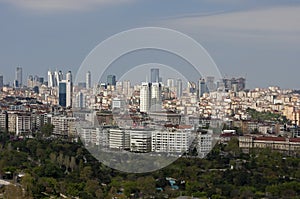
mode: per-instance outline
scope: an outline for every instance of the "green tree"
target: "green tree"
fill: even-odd
[[[54,125],[48,123],[44,125],[41,127],[41,132],[43,136],[48,137],[53,133]]]
[[[34,179],[31,175],[27,173],[28,174],[24,174],[26,175],[22,177],[21,182],[22,187],[25,189],[25,196],[31,196],[29,197],[33,196],[32,193],[33,190],[35,185],[34,184]]]

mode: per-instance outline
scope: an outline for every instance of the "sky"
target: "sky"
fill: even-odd
[[[248,88],[275,86],[286,88],[300,89],[300,28],[299,24],[300,18],[300,0],[190,0],[184,1],[178,0],[55,0],[0,0],[0,72],[4,77],[4,81],[12,83],[14,79],[15,68],[20,65],[23,69],[23,81],[27,79],[28,75],[37,75],[46,77],[47,71],[57,69],[66,72],[70,70],[75,74],[85,58],[100,42],[117,33],[133,28],[146,27],[151,26],[169,28],[179,31],[193,38],[203,46],[213,59],[224,77],[246,77]],[[157,63],[157,60],[145,60],[145,64],[149,62]],[[138,65],[143,64],[141,59]]]

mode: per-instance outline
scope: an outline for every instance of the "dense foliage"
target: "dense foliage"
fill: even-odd
[[[289,122],[287,118],[281,114],[277,113],[275,113],[268,111],[264,112],[260,112],[254,109],[248,108],[247,107],[247,112],[250,116],[252,120],[255,120],[260,122],[267,121],[278,122],[284,124]]]
[[[115,196],[119,198],[173,198],[183,195],[204,198],[259,198],[263,197],[274,198],[300,198],[300,159],[296,157],[287,157],[282,154],[268,150],[254,151],[249,154],[245,154],[240,151],[237,140],[232,140],[226,145],[217,145],[206,159],[190,158],[184,157],[165,168],[151,173],[141,174],[131,174],[119,172],[103,165],[95,159],[78,143],[72,143],[61,140],[36,139],[16,140],[9,139],[4,133],[0,135],[0,174],[18,186],[6,186],[1,188],[4,194],[13,198],[21,197],[26,198],[59,198],[61,194],[70,198],[74,197],[85,198],[111,198]],[[170,177],[175,178],[178,189],[174,189],[165,178]],[[17,174],[25,174],[20,178],[16,178]],[[20,189],[24,187],[25,193]]]

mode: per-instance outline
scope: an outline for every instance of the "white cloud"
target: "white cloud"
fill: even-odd
[[[296,7],[276,7],[261,9],[217,14],[208,16],[200,16],[186,17],[175,19],[164,20],[161,22],[169,27],[173,27],[191,32],[213,32],[213,34],[221,34],[224,36],[242,36],[259,38],[260,37],[267,37],[279,39],[291,39],[300,41],[299,35],[300,31],[299,20],[300,22],[300,6]]]
[[[112,5],[130,2],[135,1],[133,0],[0,0],[0,2],[11,4],[15,6],[31,10],[43,12],[60,11],[64,11],[68,10],[73,11],[88,10],[93,8],[96,6],[103,6]]]

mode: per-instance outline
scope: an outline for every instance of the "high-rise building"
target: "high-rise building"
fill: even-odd
[[[54,76],[53,72],[49,70],[47,75],[48,77],[48,87],[52,88],[53,86],[54,88]]]
[[[194,82],[190,81],[188,81],[187,90],[189,93],[195,93],[196,91],[196,84]]]
[[[60,81],[64,80],[63,79],[63,75],[62,71],[57,71],[57,69],[54,73],[54,84],[53,82],[54,87],[57,87],[59,85]]]
[[[156,82],[154,82],[153,84],[152,82],[151,89],[151,108],[150,106],[151,111],[160,111],[161,109],[162,103],[162,99],[161,95],[162,93],[162,87],[160,83]]]
[[[151,83],[145,82],[143,82],[141,87],[140,94],[140,112],[149,112],[151,105]]]
[[[0,90],[4,85],[3,76],[1,74],[0,77]]]
[[[182,80],[180,79],[177,80],[177,85],[176,96],[178,99],[181,98],[183,93],[182,88]]]
[[[59,97],[58,95],[59,99],[59,105],[65,107],[67,106],[67,84],[65,80],[62,80],[59,84]]]
[[[72,100],[73,88],[72,75],[70,70],[66,75],[66,80],[61,80],[58,85],[59,91],[59,105],[65,107],[71,107],[72,105]]]
[[[242,77],[238,78],[230,78],[232,79],[227,78],[223,78],[223,81],[226,92],[227,91],[231,90],[236,92],[244,90],[246,86],[246,79]]]
[[[108,75],[107,78],[107,84],[112,86],[116,86],[116,76],[114,75]]]
[[[238,91],[241,91],[245,89],[246,87],[246,79],[242,77],[241,77],[237,79],[237,83],[238,85],[237,88],[238,86]]]
[[[132,93],[131,92],[131,82],[129,80],[125,80],[124,82],[123,80],[123,93],[126,97],[130,97]]]
[[[15,80],[17,81],[17,85],[14,86],[16,87],[21,87],[23,83],[22,80],[22,68],[21,67],[17,67],[16,69],[15,76]]]
[[[77,108],[85,108],[85,97],[83,93],[82,92],[78,92],[76,95],[76,99],[75,106]]]
[[[203,95],[203,94],[208,92],[209,91],[207,87],[207,85],[205,79],[201,78],[198,82],[198,96],[199,98],[204,96]]]
[[[213,76],[210,76],[206,77],[206,83],[208,91],[208,92],[212,92],[216,90],[216,85],[214,81],[215,81],[215,78]]]
[[[34,87],[34,80],[32,75],[30,75],[27,80],[27,87],[31,88]]]
[[[91,73],[89,70],[86,74],[86,88],[89,89],[92,87],[91,84]]]
[[[168,78],[170,79],[167,79],[167,87],[171,88],[175,87],[176,80],[172,78]]]
[[[67,71],[69,72],[66,75],[66,105],[67,107],[71,107],[72,106],[73,88],[72,75],[71,71]]]
[[[160,80],[159,73],[159,69],[157,68],[152,68],[151,71],[151,82],[159,82]]]

